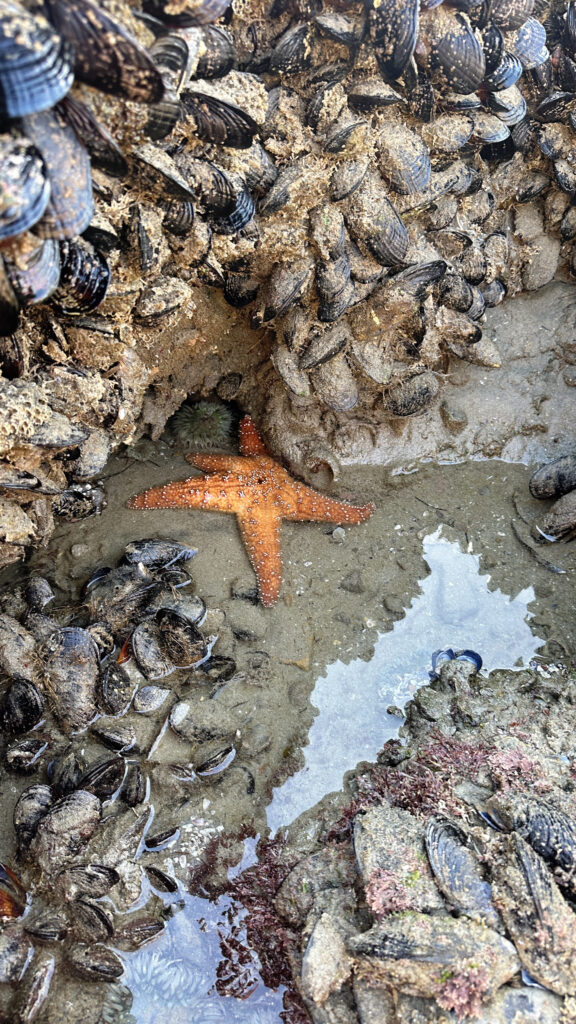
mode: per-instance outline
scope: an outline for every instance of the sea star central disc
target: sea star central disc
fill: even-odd
[[[207,474],[152,488],[133,497],[127,503],[127,507],[140,509],[173,508],[207,509],[233,513],[237,516],[246,550],[256,574],[262,603],[267,607],[273,606],[278,599],[282,578],[280,530],[282,520],[348,523],[357,524],[369,518],[374,510],[374,505],[354,506],[346,502],[328,497],[295,480],[268,454],[251,418],[245,415],[240,424],[240,456],[228,455],[194,454],[187,456],[187,461]]]

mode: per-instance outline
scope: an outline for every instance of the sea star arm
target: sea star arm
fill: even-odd
[[[262,603],[266,607],[274,606],[278,598],[282,580],[281,546],[280,542],[281,516],[274,514],[268,505],[259,507],[252,505],[245,515],[239,516],[239,523],[244,543],[250,560],[256,574]]]
[[[240,475],[246,474],[246,458],[241,456],[237,456],[225,454],[200,454],[193,453],[186,455],[186,459],[190,464],[204,472],[229,472]]]
[[[239,425],[239,446],[241,454],[245,456],[256,455],[264,455],[268,456],[268,452],[261,438],[253,421],[250,416],[244,416]]]
[[[127,501],[127,507],[142,509],[169,508],[209,509],[218,511],[236,513],[244,510],[246,502],[242,481],[231,477],[226,472],[203,477],[192,477],[182,481],[176,481],[150,489],[134,496]]]
[[[334,499],[317,492],[303,484],[293,481],[293,486],[291,490],[291,509],[284,513],[285,517],[294,521],[309,521],[347,523],[358,524],[368,519],[376,509],[372,502],[362,506],[354,506],[345,501]]]

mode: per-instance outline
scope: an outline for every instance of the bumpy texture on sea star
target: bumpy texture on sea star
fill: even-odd
[[[247,416],[241,421],[239,443],[241,455],[194,454],[187,456],[188,461],[208,475],[195,477],[152,488],[133,497],[127,503],[127,507],[144,509],[177,507],[214,510],[233,513],[237,516],[246,549],[256,574],[262,603],[267,607],[274,605],[279,595],[282,578],[280,534],[281,520],[359,523],[370,517],[374,510],[372,503],[359,507],[325,496],[292,478],[282,467],[269,456],[251,418]]]

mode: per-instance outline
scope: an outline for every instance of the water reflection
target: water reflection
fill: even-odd
[[[269,827],[274,832],[320,800],[325,794],[340,788],[344,773],[362,760],[372,760],[385,741],[396,734],[400,721],[386,712],[388,705],[403,706],[418,688],[427,682],[432,650],[444,647],[471,648],[481,654],[486,671],[526,664],[543,641],[534,636],[529,624],[528,604],[534,599],[533,587],[524,588],[513,600],[499,590],[488,590],[490,576],[479,574],[479,556],[462,552],[459,545],[442,537],[440,529],[423,540],[424,556],[431,573],[420,582],[421,593],[392,631],[379,636],[371,662],[357,659],[348,664],[334,662],[316,683],[311,700],[319,712],[310,731],[305,767],[276,790],[267,814]]]
[[[122,1024],[278,1024],[282,1007],[283,987],[274,992],[260,983],[250,994],[250,998],[223,998],[216,990],[218,964],[224,965],[221,953],[226,950],[235,984],[240,976],[234,944],[221,946],[222,938],[232,935],[234,939],[242,939],[241,922],[229,899],[222,897],[215,903],[183,893],[184,908],[168,923],[162,936],[135,954],[124,954],[126,968],[123,981],[132,990],[133,1002],[130,1015]]]

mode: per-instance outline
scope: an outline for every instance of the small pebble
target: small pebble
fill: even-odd
[[[345,530],[342,526],[338,526],[332,531],[331,536],[332,541],[339,544],[344,543],[346,536]]]

